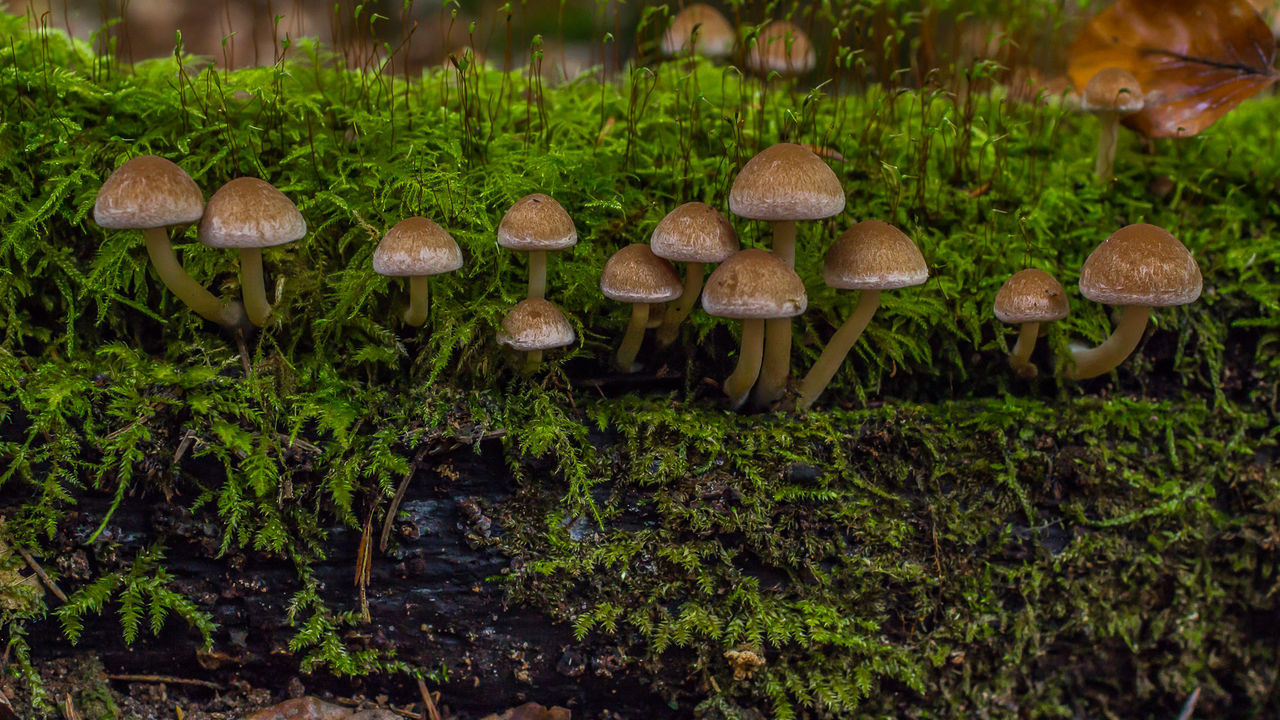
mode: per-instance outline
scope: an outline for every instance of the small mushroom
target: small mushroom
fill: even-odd
[[[1099,182],[1107,182],[1112,178],[1118,135],[1119,122],[1122,117],[1141,111],[1144,106],[1143,92],[1136,78],[1128,71],[1118,68],[1107,68],[1096,73],[1088,82],[1083,90],[1081,108],[1098,116],[1101,126],[1095,171]]]
[[[114,171],[99,190],[94,207],[94,220],[99,226],[109,229],[136,229],[142,231],[149,257],[159,276],[169,290],[191,309],[206,319],[228,327],[238,326],[243,318],[243,308],[237,303],[225,303],[193,279],[181,265],[173,249],[167,227],[199,222],[205,206],[202,192],[186,172],[169,160],[152,154],[131,158]]]
[[[777,19],[761,29],[750,49],[747,60],[750,68],[759,75],[767,75],[771,72],[776,72],[783,77],[795,77],[808,72],[815,67],[816,55],[813,46],[806,33],[792,22]]]
[[[896,227],[879,220],[867,220],[856,224],[843,233],[829,249],[824,261],[823,277],[827,285],[834,288],[862,291],[854,311],[835,333],[812,368],[801,381],[797,408],[809,408],[827,386],[878,308],[881,291],[921,285],[928,279],[928,267],[918,247]]]
[[[694,3],[687,6],[673,17],[670,26],[662,38],[662,50],[666,56],[675,56],[695,52],[709,58],[724,58],[731,54],[736,39],[733,28],[723,14],[713,7],[703,3]]]
[[[529,298],[538,299],[545,297],[546,279],[546,252],[568,248],[576,244],[578,238],[573,221],[561,205],[547,194],[536,193],[525,196],[512,205],[501,220],[497,230],[498,245],[511,249],[529,252]]]
[[[1030,268],[1015,273],[1002,286],[995,297],[993,312],[1001,322],[1020,326],[1018,339],[1008,359],[1010,367],[1021,377],[1029,379],[1037,376],[1039,370],[1028,361],[1034,349],[1041,324],[1065,319],[1069,313],[1069,303],[1061,284],[1050,274],[1042,270]]]
[[[698,301],[704,281],[705,264],[722,262],[739,250],[739,241],[732,227],[719,211],[702,202],[688,202],[671,211],[656,226],[650,238],[650,245],[654,254],[669,261],[686,263],[683,291],[678,301],[667,309],[656,339],[662,347],[669,345],[678,337],[680,325]]]
[[[709,315],[744,320],[739,359],[736,368],[722,386],[733,408],[738,408],[745,402],[761,371],[765,323],[770,319],[795,317],[807,308],[807,295],[802,281],[792,268],[775,255],[759,249],[746,249],[735,254],[718,266],[711,274],[702,293],[702,306]]]
[[[403,316],[406,323],[412,326],[422,326],[426,321],[429,304],[429,276],[454,271],[462,267],[463,259],[459,246],[449,233],[436,223],[424,217],[410,217],[399,222],[386,233],[373,253],[372,262],[374,271],[382,276],[407,277],[410,291],[410,303]]]
[[[670,262],[654,254],[648,244],[636,243],[622,248],[607,260],[601,279],[601,291],[607,298],[632,304],[631,318],[616,356],[616,366],[620,371],[629,373],[637,369],[634,360],[642,343],[652,303],[666,302],[681,296],[682,288],[680,278]]]
[[[238,249],[240,254],[241,282],[245,308],[251,322],[258,327],[264,326],[271,311],[263,279],[262,249],[293,242],[306,236],[306,222],[291,200],[266,181],[251,177],[239,177],[225,184],[209,200],[198,231],[200,241],[210,247]]]
[[[845,195],[839,180],[829,166],[810,150],[792,143],[780,143],[763,150],[746,163],[735,179],[730,191],[729,206],[733,213],[744,218],[770,221],[773,231],[773,253],[793,268],[795,264],[796,221],[821,219],[839,214],[845,208]],[[791,327],[789,318],[780,318],[768,324],[766,331],[766,357],[756,392],[756,404],[768,405],[779,397],[790,373]]]
[[[1111,337],[1093,349],[1077,345],[1072,346],[1072,366],[1066,373],[1072,379],[1085,379],[1095,377],[1115,368],[1131,354],[1142,338],[1152,307],[1174,306],[1191,303],[1201,295],[1203,281],[1199,267],[1187,248],[1166,230],[1150,224],[1133,224],[1116,231],[1094,250],[1082,266],[1079,284],[1082,295],[1093,301],[1122,307],[1121,317]]]
[[[541,362],[543,351],[572,344],[575,339],[574,331],[564,314],[552,303],[542,298],[528,298],[518,303],[510,309],[502,321],[498,339],[499,343],[527,353],[526,371],[531,370]]]

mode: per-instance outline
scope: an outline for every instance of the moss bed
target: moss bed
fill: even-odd
[[[479,541],[510,561],[486,582],[509,600],[616,652],[622,671],[644,679],[678,717],[1171,717],[1197,687],[1206,717],[1273,717],[1280,713],[1280,475],[1275,456],[1280,380],[1280,181],[1274,96],[1251,100],[1199,137],[1150,145],[1123,134],[1114,185],[1092,182],[1095,124],[1052,98],[1028,105],[994,92],[960,96],[947,89],[833,94],[750,80],[708,64],[672,64],[561,84],[466,64],[411,77],[348,70],[316,44],[298,40],[277,66],[228,72],[182,55],[124,67],[55,31],[33,32],[26,17],[0,19],[0,500],[5,544],[25,549],[62,582],[68,603],[7,583],[0,612],[8,675],[34,693],[29,628],[55,622],[69,639],[107,623],[135,644],[177,622],[191,650],[224,644],[216,619],[165,574],[165,540],[76,579],[59,574],[59,543],[71,534],[97,557],[119,541],[111,523],[128,505],[159,496],[208,518],[218,552],[277,556],[297,568],[295,662],[314,672],[437,676],[388,650],[351,648],[343,629],[361,624],[351,591],[323,593],[305,579],[327,551],[327,528],[379,524],[401,479],[428,444],[491,438],[514,484]],[[850,201],[843,216],[800,226],[798,269],[810,289],[810,309],[796,324],[795,365],[807,369],[854,300],[820,284],[821,248],[855,220],[876,217],[896,223],[918,242],[933,271],[926,286],[887,294],[864,339],[811,413],[728,413],[716,385],[733,367],[736,327],[698,313],[670,352],[641,351],[646,372],[621,378],[607,368],[629,310],[600,296],[598,272],[614,249],[642,240],[676,203],[700,199],[723,209],[733,174],[758,149],[784,138],[829,149]],[[153,276],[137,233],[101,231],[88,217],[99,185],[121,161],[146,152],[177,160],[207,193],[241,173],[265,177],[297,202],[311,229],[305,241],[265,253],[279,299],[271,325],[241,347],[178,303]],[[1048,372],[1071,338],[1100,341],[1110,329],[1107,309],[1082,300],[1073,286],[1089,250],[1121,225],[1142,220],[1166,227],[1194,251],[1206,279],[1202,300],[1160,311],[1138,353],[1111,375],[1076,385]],[[575,219],[582,242],[550,261],[549,296],[571,317],[581,341],[526,378],[494,340],[498,320],[523,293],[523,259],[495,245],[494,229],[507,205],[535,190],[554,195]],[[462,245],[466,267],[434,282],[429,329],[409,333],[398,320],[404,288],[372,273],[369,256],[386,227],[412,213],[437,219]],[[1036,353],[1041,379],[1018,381],[1002,360],[1016,333],[992,319],[990,303],[1002,280],[1026,265],[1047,268],[1071,290],[1073,310]],[[176,242],[187,270],[217,293],[239,294],[234,258],[196,243],[193,229]],[[734,221],[746,245],[767,242],[767,225]],[[86,528],[76,507],[91,498],[107,508]],[[760,668],[731,663],[727,651],[760,655]],[[6,552],[0,562],[10,577],[26,563]]]

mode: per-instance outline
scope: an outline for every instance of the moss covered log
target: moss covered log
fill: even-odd
[[[499,682],[460,660],[483,643],[474,608],[429,607],[400,628],[387,620],[399,601],[445,577],[397,569],[428,543],[487,558],[475,582],[497,627],[554,627],[555,649],[511,648],[533,668],[521,690],[532,699],[604,711],[623,682],[635,715],[669,706],[677,717],[1171,717],[1197,687],[1206,717],[1266,717],[1280,713],[1280,475],[1275,456],[1280,380],[1280,257],[1273,97],[1248,102],[1202,135],[1129,157],[1109,189],[1092,182],[1093,125],[1052,98],[1026,105],[998,91],[961,97],[941,89],[828,93],[761,84],[711,65],[672,64],[551,86],[535,75],[464,64],[411,77],[349,70],[317,44],[298,40],[276,66],[228,72],[187,56],[128,65],[14,16],[0,20],[0,498],[4,548],[23,548],[67,594],[66,603],[24,581],[29,565],[9,551],[0,554],[0,616],[7,674],[30,686],[32,659],[66,651],[71,640],[170,648],[187,664],[220,657],[219,673],[304,670],[394,685],[420,673],[476,713]],[[931,281],[885,302],[822,400],[809,413],[730,414],[715,384],[732,369],[735,328],[695,311],[682,342],[641,357],[651,371],[617,378],[608,362],[628,314],[597,290],[603,261],[683,201],[702,200],[724,211],[728,186],[747,157],[783,138],[825,150],[850,199],[844,214],[799,230],[797,269],[810,290],[810,310],[795,323],[794,366],[809,367],[851,303],[820,283],[822,250],[854,221],[876,217],[902,227],[930,261]],[[239,174],[264,177],[299,204],[310,235],[266,256],[272,319],[243,344],[185,308],[154,275],[135,233],[104,232],[88,219],[98,186],[121,161],[148,152],[178,161],[207,193]],[[1141,221],[1167,227],[1193,251],[1205,275],[1203,300],[1159,313],[1136,355],[1111,375],[1078,385],[1053,378],[1070,338],[1098,341],[1110,331],[1106,308],[1083,302],[1073,288],[1083,258],[1121,224]],[[503,210],[528,192],[548,192],[572,214],[582,242],[559,255],[551,297],[569,316],[583,341],[527,378],[494,340],[503,312],[524,295],[524,266],[493,241]],[[435,284],[430,335],[403,330],[398,286],[374,274],[369,259],[384,230],[408,215],[430,215],[456,238],[468,262]],[[1044,372],[1030,383],[1012,376],[1004,359],[1015,336],[991,317],[991,301],[1004,278],[1029,264],[1050,269],[1069,289],[1074,307],[1032,357]],[[193,567],[212,567],[231,583],[272,567],[267,636],[253,634]],[[192,228],[174,235],[185,268],[216,296],[239,296],[235,258],[198,244]],[[406,476],[411,488],[382,550],[382,523]],[[364,601],[352,581],[362,546],[373,555]],[[769,227],[735,222],[744,246],[765,246]],[[424,517],[452,530],[413,535]]]

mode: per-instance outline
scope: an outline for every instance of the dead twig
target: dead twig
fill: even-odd
[[[17,551],[48,589],[53,594],[63,603],[68,603],[68,598],[52,580],[30,554],[20,547],[15,547]]]
[[[376,501],[367,514],[357,552],[355,574],[355,584],[359,590],[359,594],[362,622],[367,623],[372,622],[367,597],[367,586],[370,578],[372,557],[372,531],[373,517],[376,507]]]
[[[417,679],[418,686],[423,699],[427,720],[442,720],[435,704],[435,699],[432,693],[428,690],[424,681],[420,676]]]
[[[381,532],[379,546],[380,552],[386,552],[393,523],[398,511],[399,506],[406,492],[410,481],[417,467],[422,461],[432,445],[428,444],[422,447],[416,455],[410,468],[401,481],[387,511]]]
[[[139,674],[108,674],[104,677],[110,680],[125,682],[135,682],[153,684],[186,685],[202,687],[221,691],[223,687],[219,684],[211,681],[170,676]]]
[[[1192,694],[1188,698],[1185,702],[1178,717],[1178,720],[1190,720],[1196,707],[1201,690],[1200,687],[1196,687]]]
[[[63,703],[61,709],[65,720],[81,720],[81,717],[78,712],[72,699],[71,694],[65,694]]]

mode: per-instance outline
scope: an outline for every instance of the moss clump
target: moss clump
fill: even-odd
[[[1273,460],[1280,371],[1280,248],[1273,243],[1277,158],[1265,142],[1280,100],[1251,101],[1203,135],[1134,157],[1109,191],[1092,183],[1092,126],[1053,103],[1022,105],[997,92],[957,100],[937,90],[829,95],[760,84],[705,64],[638,69],[606,83],[587,77],[552,88],[533,75],[468,65],[409,78],[348,70],[317,45],[298,41],[276,67],[226,72],[180,56],[125,68],[79,44],[0,16],[0,479],[12,541],[35,550],[65,529],[79,497],[105,494],[116,507],[140,493],[177,491],[194,508],[216,508],[219,547],[288,556],[300,570],[295,650],[312,666],[348,673],[407,670],[395,657],[346,648],[340,629],[361,621],[352,607],[327,608],[310,579],[329,519],[358,529],[362,514],[385,506],[423,443],[501,431],[519,492],[496,543],[523,563],[508,579],[511,596],[623,647],[638,672],[673,666],[661,691],[714,717],[760,709],[774,715],[1054,716],[1167,713],[1197,685],[1207,706],[1248,716],[1276,713],[1276,579],[1280,484]],[[877,217],[901,226],[924,251],[933,279],[916,292],[889,297],[817,410],[797,417],[727,415],[701,380],[729,372],[727,327],[696,313],[679,352],[655,359],[684,380],[640,395],[604,399],[582,382],[601,373],[627,315],[597,291],[603,261],[687,199],[722,206],[732,176],[757,149],[785,138],[839,151],[834,168],[852,198],[844,215],[800,230],[798,269],[810,288],[810,310],[797,324],[796,365],[809,366],[849,303],[819,282],[820,248],[855,220]],[[124,159],[146,151],[178,160],[207,192],[239,174],[263,176],[299,203],[312,234],[273,255],[268,271],[278,292],[270,324],[243,349],[165,293],[131,233],[105,233],[86,220],[101,181]],[[1206,276],[1203,301],[1161,314],[1147,342],[1112,380],[1080,385],[1016,381],[1003,366],[1010,335],[990,318],[990,301],[1003,279],[1029,262],[1052,268],[1069,288],[1090,249],[1121,224],[1143,220],[1169,229],[1194,251]],[[572,214],[583,241],[560,257],[552,299],[570,315],[584,344],[533,378],[520,378],[493,341],[502,313],[523,294],[523,267],[492,240],[503,209],[534,190],[553,194]],[[395,283],[373,275],[369,257],[387,226],[416,213],[435,217],[462,245],[466,267],[437,283],[430,336],[402,331]],[[159,548],[76,586],[58,618],[70,628],[95,612],[94,587],[188,620],[198,642],[208,620],[165,586]],[[231,259],[190,240],[178,247],[193,277],[225,297],[239,294]],[[1109,330],[1105,309],[1079,301],[1048,343],[1061,356],[1068,335],[1097,341]],[[724,652],[747,648],[767,664],[736,679]],[[25,615],[4,615],[6,638],[21,661]],[[768,228],[739,222],[744,244],[761,246]],[[109,542],[111,514],[78,539]],[[1173,183],[1167,196],[1146,189],[1157,176]],[[150,628],[120,611],[124,632]]]

